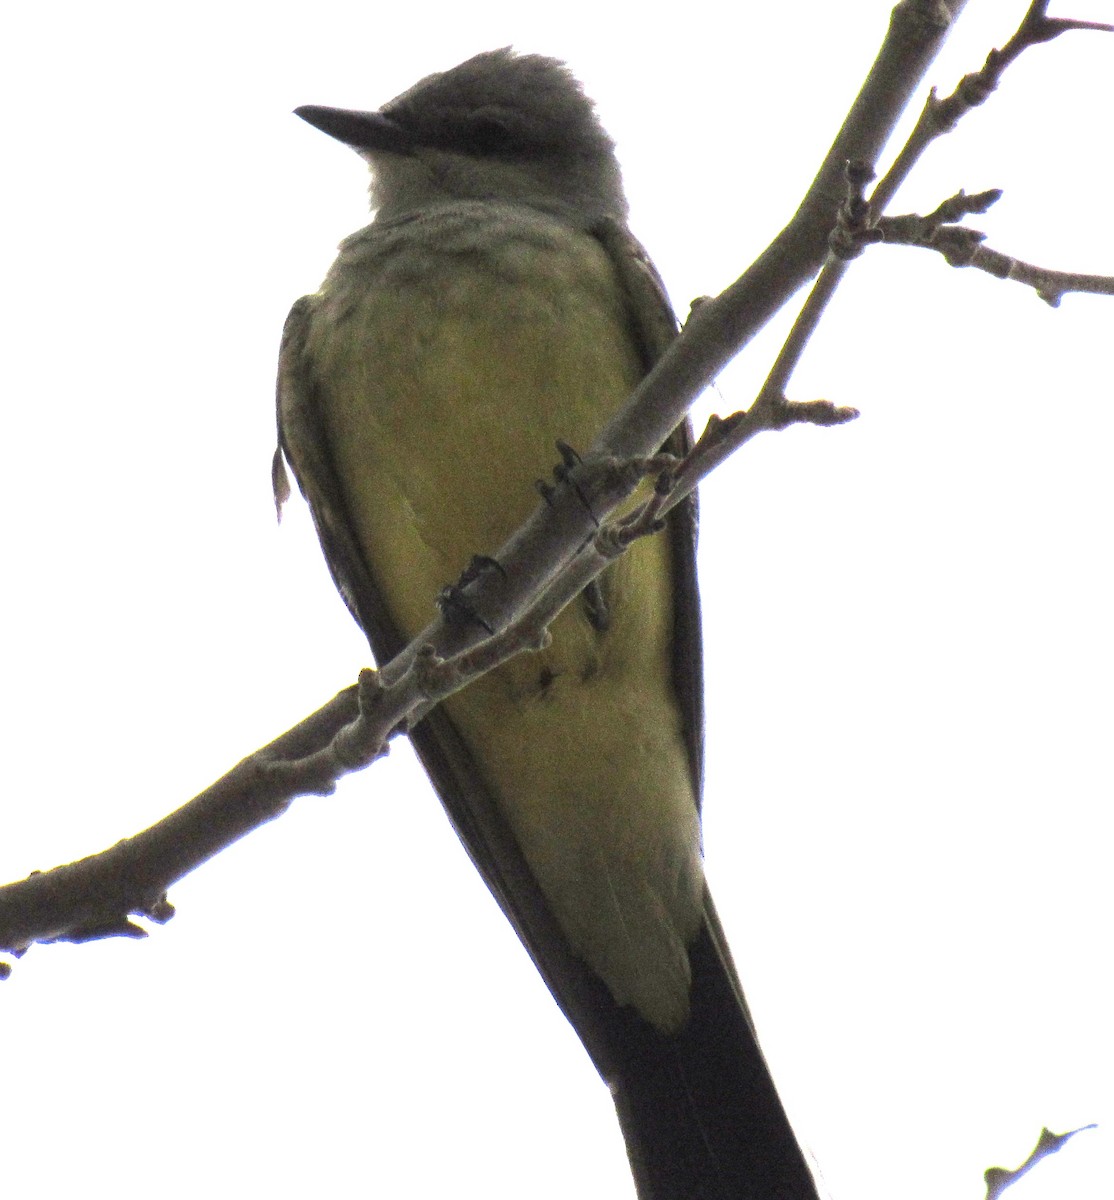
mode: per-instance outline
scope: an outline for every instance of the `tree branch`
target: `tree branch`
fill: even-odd
[[[355,686],[345,689],[302,722],[244,760],[199,795],[142,833],[119,842],[104,852],[46,872],[34,872],[25,880],[0,888],[0,948],[19,955],[35,941],[84,941],[107,936],[144,936],[144,930],[128,919],[134,913],[162,923],[174,914],[165,894],[169,886],[252,830],[282,814],[297,794],[332,792],[336,777],[313,779],[304,769],[292,789],[290,777],[269,774],[268,764],[274,761],[312,762],[315,751],[332,743],[339,731],[357,715]]]
[[[297,794],[330,792],[338,776],[383,754],[389,736],[485,668],[539,641],[550,619],[633,538],[651,532],[671,504],[720,460],[728,435],[740,444],[761,429],[778,429],[800,421],[826,425],[850,419],[855,413],[820,401],[791,403],[773,383],[785,378],[807,336],[801,331],[751,410],[711,424],[683,465],[669,467],[655,496],[633,515],[609,520],[650,467],[662,469],[654,454],[707,384],[822,264],[841,198],[847,196],[846,162],[874,162],[965,0],[901,0],[876,62],[795,216],[755,263],[720,296],[700,305],[673,346],[526,525],[498,552],[499,571],[478,571],[459,588],[460,599],[480,619],[463,623],[444,614],[380,671],[362,673],[360,685],[343,691],[311,717],[242,762],[213,786],[147,831],[98,855],[0,890],[0,946],[19,952],[35,941],[141,934],[130,913],[164,921],[173,912],[164,896],[169,885],[246,832],[282,813]],[[814,290],[815,305],[840,277],[829,254],[830,278]]]

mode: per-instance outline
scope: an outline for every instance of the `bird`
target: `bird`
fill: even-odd
[[[371,223],[345,240],[319,291],[295,302],[283,330],[277,389],[279,475],[287,462],[308,504],[332,578],[382,666],[435,617],[437,598],[476,556],[491,556],[539,502],[533,483],[552,463],[554,443],[585,448],[667,348],[679,328],[660,276],[630,230],[618,157],[593,104],[564,62],[503,47],[430,75],[374,112],[305,105],[296,115],[363,156],[370,169]],[[697,513],[691,497],[673,507],[660,534],[637,541],[552,622],[545,648],[517,656],[451,696],[408,729],[409,738],[466,850],[610,1089],[640,1200],[810,1200],[816,1183],[772,1080],[703,872],[700,823],[703,741],[702,650],[695,559]],[[662,448],[681,456],[692,443],[687,423]]]

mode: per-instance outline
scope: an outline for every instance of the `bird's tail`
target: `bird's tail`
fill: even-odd
[[[608,1076],[640,1200],[816,1200],[817,1191],[809,1166],[790,1126],[763,1055],[710,897],[706,897],[707,917],[697,941],[689,948],[693,976],[690,1018],[678,1034],[663,1035],[627,1008],[622,1030],[613,1030],[611,1066]]]

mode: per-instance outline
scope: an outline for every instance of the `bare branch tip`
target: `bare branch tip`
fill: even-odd
[[[440,656],[431,644],[426,643],[419,650],[411,668],[414,672],[420,692],[428,700],[440,699],[449,683],[449,676],[454,672],[450,661]]]
[[[1047,42],[1064,33],[1073,30],[1080,30],[1106,32],[1114,32],[1114,24],[1067,18],[1045,18],[1041,23],[1040,35],[1034,40]]]
[[[169,901],[168,896],[164,893],[151,904],[141,910],[141,915],[154,922],[161,925],[170,921],[176,914],[175,906]]]
[[[360,714],[366,718],[385,690],[378,671],[372,668],[365,667],[360,670],[357,683],[357,695]]]
[[[1000,188],[993,188],[967,197],[968,213],[985,213],[1003,197],[1005,191]]]
[[[1061,1134],[1054,1134],[1046,1127],[1042,1129],[1036,1145],[1031,1153],[1019,1167],[1011,1170],[996,1166],[987,1169],[984,1173],[984,1181],[986,1188],[986,1200],[996,1200],[1004,1192],[1026,1174],[1043,1159],[1057,1152],[1072,1138],[1078,1133],[1095,1128],[1096,1124],[1092,1123]]]
[[[689,306],[689,311],[685,321],[685,325],[691,319],[698,309],[713,298],[708,295],[700,295],[691,300]]]
[[[713,413],[709,416],[705,427],[697,441],[698,446],[722,437],[738,424],[745,415],[742,411],[731,414],[725,418]]]
[[[786,402],[784,406],[793,423],[806,423],[821,426],[833,426],[847,423],[855,419],[860,415],[859,410],[849,406],[838,406],[828,400],[816,400],[805,402]]]
[[[112,937],[124,937],[132,939],[142,939],[148,936],[148,931],[124,915],[69,929],[62,935],[50,940],[71,942],[79,944]]]
[[[850,188],[854,189],[856,193],[860,193],[876,176],[873,164],[868,161],[860,159],[849,159],[845,165],[844,172],[844,177]]]

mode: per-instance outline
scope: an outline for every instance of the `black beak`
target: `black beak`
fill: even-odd
[[[404,153],[412,149],[414,142],[412,136],[392,119],[377,111],[368,112],[323,106],[307,105],[295,109],[295,114],[319,130],[359,151],[380,151]]]

